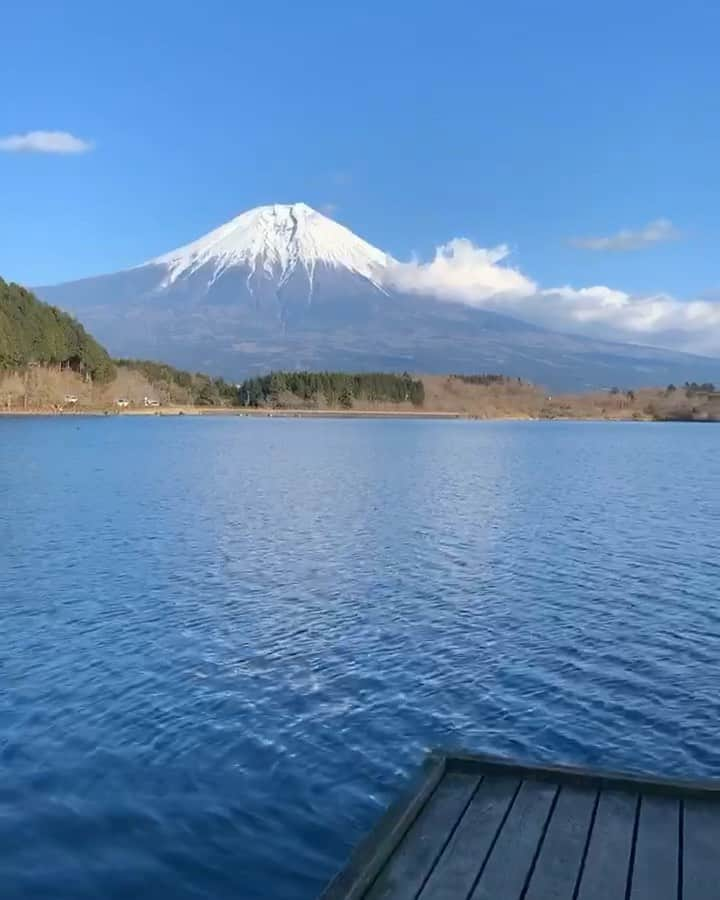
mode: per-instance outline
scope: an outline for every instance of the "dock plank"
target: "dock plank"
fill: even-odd
[[[520,784],[519,777],[486,776],[477,791],[452,837],[421,893],[419,900],[454,900],[468,896],[482,868]]]
[[[614,773],[563,766],[542,766],[465,753],[447,754],[435,752],[425,760],[422,777],[388,810],[374,831],[359,844],[346,868],[334,878],[323,895],[324,900],[720,900],[720,780],[685,781],[628,773]]]
[[[583,858],[598,794],[596,789],[562,786],[524,900],[573,900],[575,890]]]
[[[517,900],[521,895],[543,836],[552,805],[558,790],[556,785],[543,781],[523,780],[514,802],[499,834],[473,893],[472,900]]]
[[[683,900],[716,900],[720,891],[720,804],[691,799],[684,801],[683,820],[683,837],[682,896]]]
[[[577,900],[625,900],[628,880],[638,798],[635,794],[603,789],[600,794],[594,824],[590,836],[585,863],[581,876]]]
[[[465,810],[480,782],[481,777],[451,772],[444,777],[400,845],[392,855],[367,893],[367,900],[414,900],[430,874],[453,829]]]
[[[679,799],[674,797],[650,796],[644,794],[641,798],[631,885],[630,900],[677,900],[678,892],[679,839]]]

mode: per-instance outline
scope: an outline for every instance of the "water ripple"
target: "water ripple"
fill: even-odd
[[[719,774],[720,583],[717,429],[689,426],[371,421],[98,419],[0,420],[0,593],[4,633],[0,649],[0,877],[4,898],[313,898],[431,746],[454,746],[542,759],[700,776]]]

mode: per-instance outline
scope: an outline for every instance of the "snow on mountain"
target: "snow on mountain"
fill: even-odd
[[[348,271],[365,279],[377,289],[382,290],[382,275],[390,259],[386,254],[355,235],[351,231],[303,203],[287,205],[273,205],[257,207],[242,214],[193,242],[149,261],[143,265],[159,265],[167,267],[167,274],[160,287],[167,288],[179,279],[207,269],[209,287],[228,270],[235,267],[247,269],[247,288],[252,289],[253,278],[260,272],[275,281],[278,287],[284,285],[297,270],[304,271],[312,288],[316,267],[321,266]]]

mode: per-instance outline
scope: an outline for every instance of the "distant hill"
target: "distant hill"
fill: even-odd
[[[216,372],[235,382],[274,370],[443,373],[506,372],[555,390],[585,390],[618,384],[635,387],[699,380],[720,382],[720,361],[667,350],[598,340],[550,331],[506,315],[395,289],[389,273],[397,263],[389,255],[303,203],[259,207],[242,214],[194,242],[125,271],[37,289],[41,297],[80,316],[114,356],[162,359],[184,369]]]

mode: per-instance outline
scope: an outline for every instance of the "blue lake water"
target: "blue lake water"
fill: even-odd
[[[443,746],[662,773],[720,776],[720,427],[698,425],[130,418],[0,419],[0,893],[3,898],[174,898],[273,898],[311,900],[412,773],[429,747]]]

